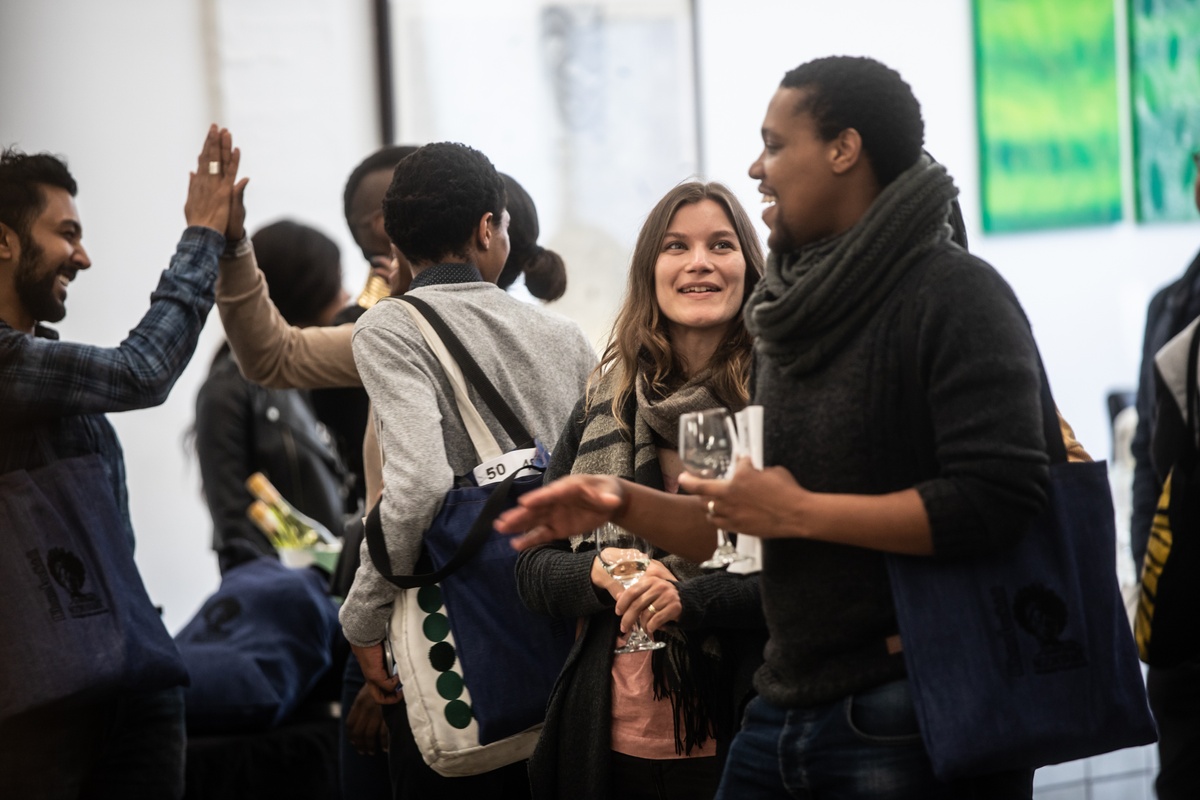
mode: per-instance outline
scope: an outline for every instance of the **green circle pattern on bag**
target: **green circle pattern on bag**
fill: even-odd
[[[444,712],[447,722],[456,729],[465,729],[471,723],[472,707],[461,699],[465,685],[462,676],[453,670],[457,657],[454,646],[445,640],[450,631],[449,619],[441,612],[443,605],[440,587],[432,585],[418,589],[417,604],[427,615],[422,625],[424,636],[432,643],[428,656],[432,667],[441,674],[438,678],[436,684],[439,695],[447,701]]]

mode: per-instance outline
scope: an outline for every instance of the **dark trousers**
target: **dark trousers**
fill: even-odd
[[[714,797],[720,778],[718,760],[715,756],[661,760],[645,759],[615,752],[611,754],[610,791],[614,800],[710,800]]]
[[[526,800],[531,797],[526,761],[521,761],[480,775],[450,778],[439,775],[426,764],[415,741],[408,721],[406,707],[403,701],[383,708],[390,735],[389,766],[394,800],[416,800],[421,797],[436,800],[477,800],[481,798],[503,798],[507,800]]]
[[[1158,800],[1193,800],[1200,797],[1200,660],[1195,660],[1169,669],[1150,667],[1146,678],[1149,701],[1158,726],[1159,741],[1160,771],[1155,783]]]
[[[173,800],[183,797],[185,737],[183,691],[176,688],[163,691],[125,694],[100,702],[66,708],[41,709],[0,722],[0,792],[3,796],[28,800]]]

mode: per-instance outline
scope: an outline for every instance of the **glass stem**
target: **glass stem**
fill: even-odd
[[[721,528],[717,528],[717,544],[718,542],[717,551],[727,551],[732,549],[732,547],[725,530]]]

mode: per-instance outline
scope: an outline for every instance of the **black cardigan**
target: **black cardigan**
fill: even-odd
[[[545,726],[529,765],[532,796],[535,800],[561,798],[606,800],[610,797],[611,693],[613,646],[620,625],[611,596],[594,590],[590,575],[594,553],[585,548],[574,554],[564,542],[523,552],[517,564],[516,575],[521,599],[531,609],[561,619],[580,619],[580,631],[549,699]],[[729,722],[717,725],[717,756],[723,758],[741,713],[752,694],[751,679],[761,660],[766,634],[760,601],[758,577],[713,573],[680,582],[679,592],[684,611],[678,623],[684,630],[705,630],[719,635],[725,684],[729,689],[723,716]],[[584,427],[581,400],[556,446],[546,478],[547,482],[570,472]]]

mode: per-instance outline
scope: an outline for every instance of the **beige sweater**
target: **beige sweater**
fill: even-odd
[[[331,327],[294,327],[288,324],[270,299],[265,277],[257,266],[250,240],[246,238],[239,245],[233,257],[221,257],[216,288],[216,301],[225,332],[242,374],[249,380],[271,388],[301,388],[308,389],[363,386],[350,351],[354,323]],[[379,447],[373,424],[369,423],[363,441],[364,468],[368,506],[375,502],[381,492],[382,472]]]

